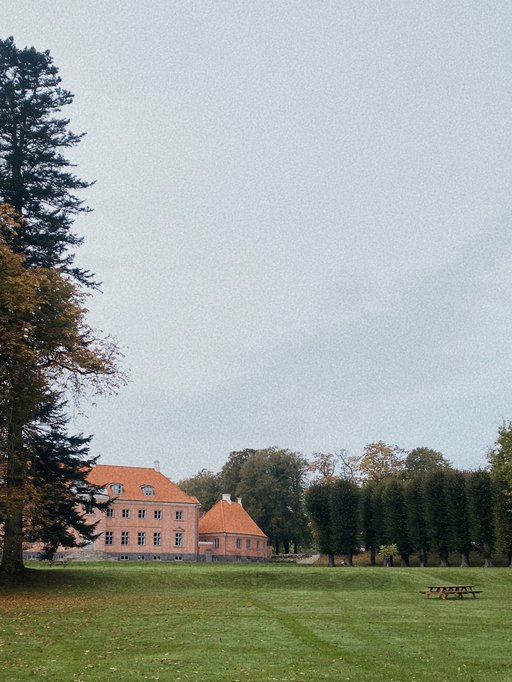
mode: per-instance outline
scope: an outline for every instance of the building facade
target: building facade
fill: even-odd
[[[214,505],[209,511],[200,518],[199,525],[199,555],[202,560],[211,561],[265,561],[268,557],[268,538],[244,509],[240,497],[237,502],[232,501],[230,494],[224,494],[221,500]]]
[[[158,469],[104,465],[95,465],[88,477],[90,482],[103,488],[113,502],[106,512],[91,510],[91,522],[98,521],[97,531],[101,535],[86,549],[91,552],[101,552],[108,557],[123,560],[165,560],[169,561],[198,560],[198,541],[199,503],[196,498],[188,495],[161,473]]]

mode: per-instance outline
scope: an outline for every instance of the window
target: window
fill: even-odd
[[[154,532],[153,535],[153,544],[156,546],[160,546],[161,544],[161,533],[159,532]]]
[[[256,543],[257,550],[258,549],[260,548],[260,540],[257,540]]]
[[[129,560],[129,555],[120,555],[119,559],[122,560]]]
[[[236,547],[237,549],[241,549],[242,547],[242,542],[241,538],[237,538],[236,541]]]
[[[154,555],[153,558],[154,561],[158,561],[161,560],[161,556],[159,555]]]
[[[106,531],[105,534],[105,545],[112,545],[113,543],[113,532],[109,531]]]
[[[175,546],[183,546],[183,533],[181,532],[175,532]]]
[[[144,509],[138,509],[138,518],[140,519],[144,519],[146,516],[146,510]]]
[[[182,561],[183,559],[182,555],[176,555],[175,557],[175,561]]]
[[[121,534],[121,545],[128,545],[129,543],[129,532],[127,531],[122,531]]]
[[[183,512],[181,511],[176,511],[175,514],[175,519],[178,520],[182,520],[183,518]]]
[[[118,483],[112,483],[111,486],[111,490],[113,494],[118,495],[122,494],[123,492],[123,488],[122,484]]]
[[[145,545],[145,532],[139,531],[137,534],[137,544],[140,545]]]
[[[162,514],[161,510],[154,510],[154,518],[157,519],[161,519],[162,515]]]
[[[122,509],[122,517],[125,518],[129,518],[130,512],[130,510],[128,509]]]
[[[214,538],[213,541],[213,547],[215,548],[219,548],[220,544],[219,538]]]
[[[246,541],[246,548],[249,549],[251,548],[251,541],[252,540],[248,539]]]
[[[154,487],[150,485],[144,485],[141,487],[142,493],[146,496],[154,496]]]
[[[111,507],[109,507],[106,511],[106,516],[109,518],[113,518],[115,515],[115,510]]]
[[[94,503],[91,501],[85,503],[85,513],[88,515],[93,515],[94,513]]]
[[[139,561],[145,560],[145,555],[138,555],[137,558],[138,562]]]

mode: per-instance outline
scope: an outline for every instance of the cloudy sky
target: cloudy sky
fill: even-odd
[[[150,466],[156,458],[175,481],[204,467],[219,470],[231,450],[276,445],[305,453],[345,448],[357,455],[368,441],[381,439],[408,449],[421,445],[440,450],[459,467],[480,466],[502,420],[512,419],[512,145],[512,3],[504,0],[344,0],[206,1],[0,0],[2,38],[13,34],[17,45],[51,50],[66,87],[75,93],[70,128],[88,135],[73,154],[83,178],[97,180],[84,196],[95,212],[79,219],[77,229],[87,237],[78,260],[103,280],[103,293],[90,299],[91,323],[118,336],[133,378],[117,397],[84,404],[74,427],[95,434],[93,450],[104,463]]]

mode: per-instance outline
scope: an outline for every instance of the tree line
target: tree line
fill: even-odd
[[[409,566],[412,554],[417,555],[420,566],[426,566],[429,560],[448,566],[449,557],[456,553],[461,566],[470,566],[470,552],[476,551],[483,556],[484,566],[492,566],[493,551],[505,555],[512,566],[512,480],[510,476],[512,457],[512,424],[503,424],[496,445],[489,453],[489,468],[472,471],[459,471],[439,452],[423,447],[408,452],[380,441],[367,444],[361,456],[351,456],[342,450],[336,453],[315,453],[309,461],[299,453],[273,448],[232,452],[218,474],[203,468],[198,474],[180,482],[180,486],[201,501],[203,510],[208,510],[226,491],[242,497],[244,506],[269,538],[275,553],[295,551],[313,546],[328,557],[328,563],[333,567],[336,554],[343,556],[344,563],[351,565],[355,554],[368,550],[371,564],[375,564],[379,558],[391,565],[396,555],[402,565]]]

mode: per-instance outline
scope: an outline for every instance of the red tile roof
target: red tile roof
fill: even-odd
[[[88,475],[88,480],[93,484],[106,487],[108,493],[113,497],[125,500],[138,500],[162,502],[173,502],[193,504],[198,504],[197,498],[188,495],[169,479],[161,473],[152,468],[105,465],[96,465]],[[124,491],[119,494],[113,493],[109,484],[121,483]],[[154,487],[154,495],[150,496],[145,495],[141,489],[145,484]]]
[[[267,537],[241,505],[237,502],[229,502],[223,499],[213,506],[199,521],[199,534],[216,533],[224,533],[249,535],[258,536],[263,538]]]

